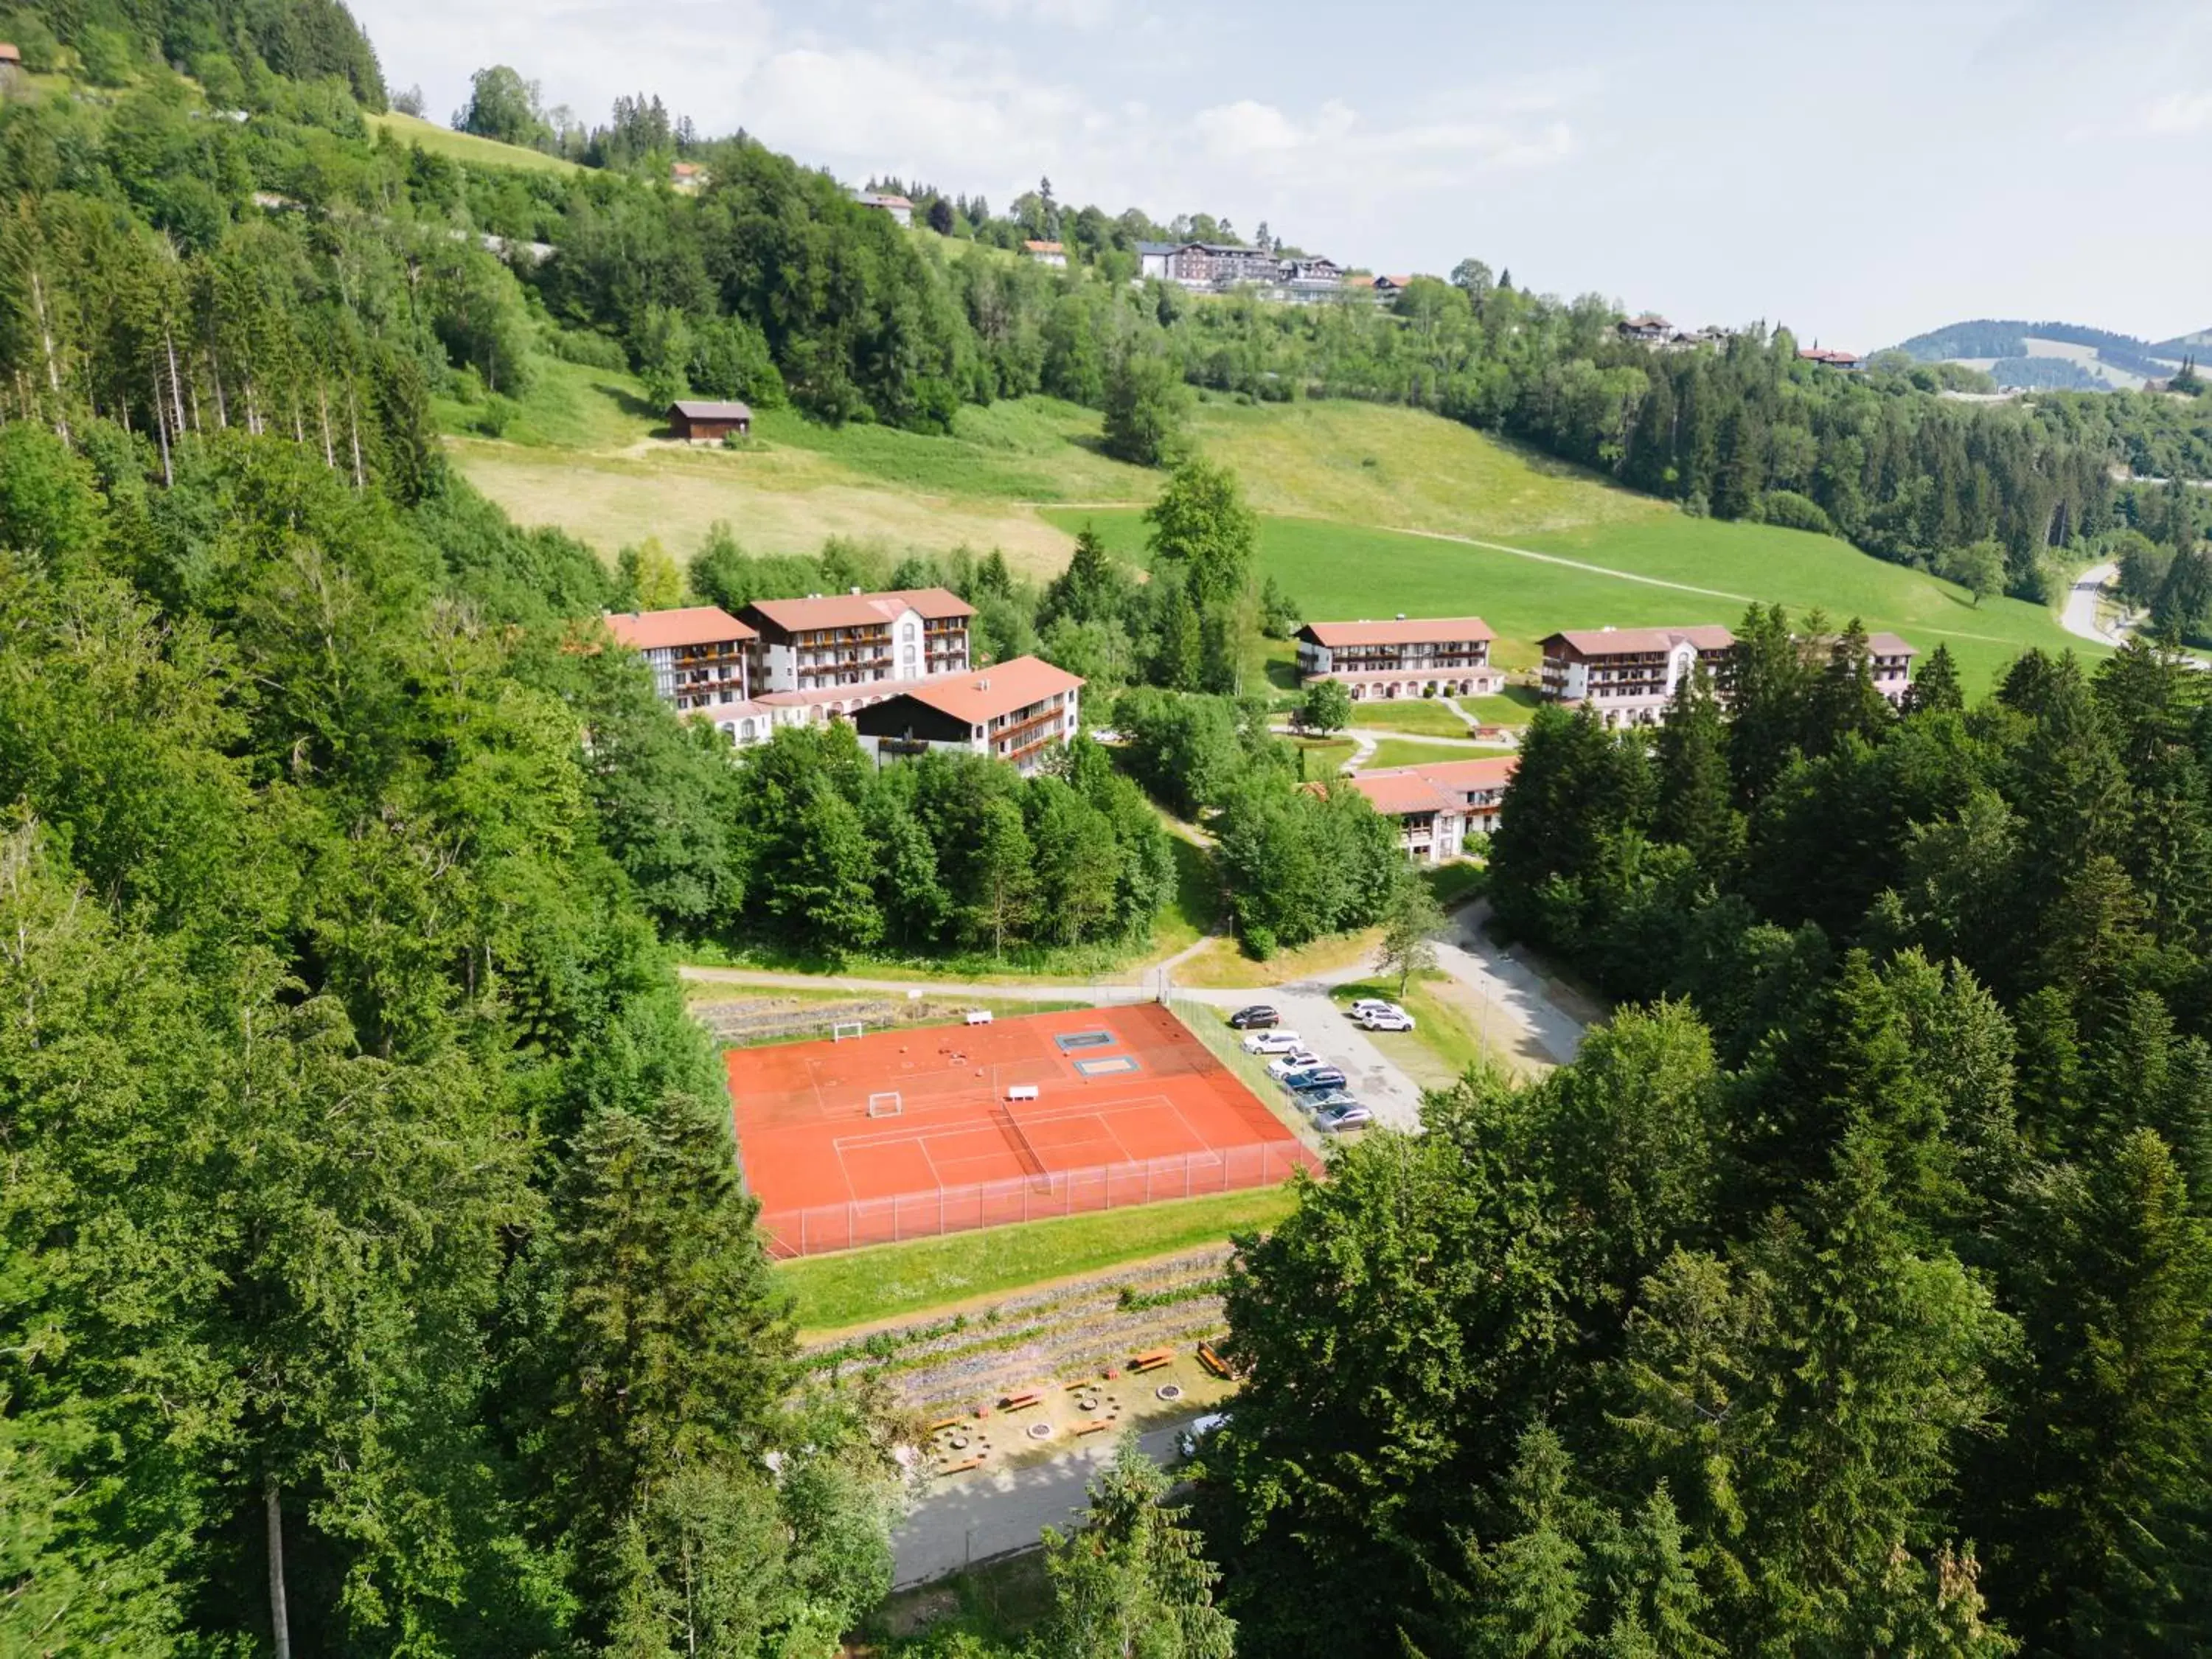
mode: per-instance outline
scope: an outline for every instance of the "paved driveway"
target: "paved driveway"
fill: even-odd
[[[1085,1505],[1087,1482],[1115,1455],[1115,1441],[1103,1435],[1055,1458],[987,1475],[979,1472],[936,1482],[894,1531],[895,1587],[902,1589],[960,1570],[972,1562],[1037,1545],[1042,1529],[1048,1525],[1066,1531]],[[1164,1464],[1175,1457],[1180,1423],[1143,1433],[1139,1444],[1155,1461]]]

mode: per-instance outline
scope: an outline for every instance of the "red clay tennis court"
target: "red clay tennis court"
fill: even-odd
[[[774,1249],[797,1255],[1277,1182],[1317,1161],[1282,1122],[1164,1006],[1141,1005],[1024,1016],[985,1024],[904,1027],[844,1039],[731,1050],[725,1055],[741,1159]]]

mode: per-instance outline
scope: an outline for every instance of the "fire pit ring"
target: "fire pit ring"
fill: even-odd
[[[1162,1385],[1156,1389],[1156,1397],[1164,1401],[1174,1401],[1182,1398],[1184,1391],[1179,1385],[1171,1382]]]

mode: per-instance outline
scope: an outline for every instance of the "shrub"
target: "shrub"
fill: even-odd
[[[502,436],[511,425],[519,411],[519,406],[514,400],[501,394],[492,393],[486,396],[477,416],[477,428],[487,435],[495,438]]]
[[[1836,534],[1834,525],[1826,512],[1810,498],[1794,491],[1778,489],[1767,491],[1761,499],[1758,515],[1761,521],[1781,527],[1827,535]]]

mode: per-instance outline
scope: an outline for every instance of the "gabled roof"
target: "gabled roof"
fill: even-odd
[[[1477,616],[1448,618],[1401,618],[1382,622],[1362,621],[1310,623],[1301,628],[1298,637],[1332,649],[1363,645],[1408,644],[1442,641],[1488,641],[1495,637],[1487,624]]]
[[[1061,253],[1065,252],[1063,244],[1057,240],[1026,240],[1024,243],[1024,249],[1032,254],[1050,253]]]
[[[1885,631],[1870,634],[1866,641],[1869,654],[1874,657],[1897,656],[1911,656],[1917,654],[1917,648],[1895,634]]]
[[[13,44],[0,42],[0,63],[20,64],[21,61],[21,54],[19,47]]]
[[[757,630],[717,606],[707,605],[653,611],[607,613],[604,619],[609,630],[620,643],[639,651],[755,639]]]
[[[1469,793],[1501,788],[1510,781],[1518,765],[1518,756],[1475,757],[1462,761],[1368,770],[1352,776],[1347,781],[1366,798],[1376,811],[1389,816],[1403,816],[1413,812],[1461,811]]]
[[[1023,656],[977,672],[931,678],[904,690],[901,695],[969,725],[981,725],[1051,696],[1081,688],[1084,679],[1033,656]]]
[[[1547,647],[1555,641],[1563,641],[1585,656],[1635,653],[1662,653],[1686,641],[1702,652],[1729,649],[1735,641],[1732,630],[1720,625],[1694,625],[1677,628],[1605,629],[1557,631],[1539,643]]]
[[[892,621],[902,610],[910,609],[930,620],[973,616],[973,608],[945,588],[933,587],[925,589],[757,600],[745,608],[781,629],[795,632],[831,628],[873,627]]]
[[[854,191],[853,199],[863,205],[884,208],[912,208],[913,204],[910,199],[902,195],[864,191]]]
[[[672,412],[690,420],[750,420],[752,412],[747,404],[740,401],[722,401],[680,399],[672,404]]]

